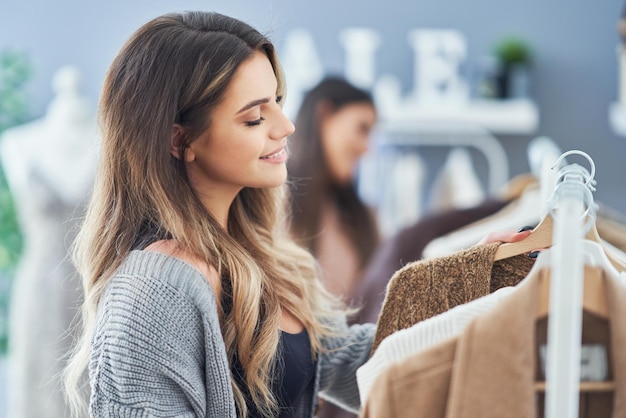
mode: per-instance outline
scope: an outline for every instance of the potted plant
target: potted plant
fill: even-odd
[[[514,36],[506,36],[498,41],[493,48],[493,52],[498,62],[498,71],[497,78],[498,92],[497,97],[504,99],[509,98],[514,95],[516,77],[526,77],[528,68],[531,62],[531,51],[529,45],[521,38]]]

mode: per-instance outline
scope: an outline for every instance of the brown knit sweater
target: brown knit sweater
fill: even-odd
[[[410,263],[395,273],[388,284],[385,298],[377,323],[377,329],[372,350],[372,354],[383,339],[394,332],[411,326],[432,316],[440,314],[454,307],[471,301],[503,287],[516,285],[528,274],[535,260],[525,255],[521,255],[493,262],[499,242],[485,245],[477,245],[448,256],[414,262]]]

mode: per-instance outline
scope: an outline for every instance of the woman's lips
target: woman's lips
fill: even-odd
[[[265,161],[272,162],[282,162],[286,161],[287,157],[286,147],[283,147],[279,149],[279,150],[267,155],[260,157],[260,159]]]

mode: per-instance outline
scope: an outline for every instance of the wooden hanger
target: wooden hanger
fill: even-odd
[[[500,260],[542,249],[548,248],[552,245],[553,229],[554,221],[551,215],[547,214],[531,232],[529,236],[522,240],[517,242],[500,244],[494,256],[494,261]]]
[[[499,246],[494,257],[494,261],[500,260],[542,249],[549,248],[552,244],[554,221],[551,214],[549,212],[532,231],[530,235],[521,241],[510,243],[505,243]],[[611,251],[605,249],[605,253],[613,266],[620,272],[626,271],[626,264],[620,259],[614,256]],[[604,248],[603,242],[598,233],[594,222],[586,235],[585,239],[598,243]]]
[[[606,293],[605,275],[602,268],[585,265],[584,270],[583,305],[582,306],[583,310],[605,319],[609,319],[608,304]],[[540,272],[540,287],[537,307],[536,318],[539,319],[546,317],[549,312],[550,274],[550,269],[546,268]]]

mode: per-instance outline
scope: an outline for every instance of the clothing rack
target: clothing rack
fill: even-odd
[[[583,264],[584,255],[582,241],[588,226],[595,221],[595,209],[592,195],[595,170],[594,162],[585,152],[574,150],[563,153],[554,166],[557,167],[566,155],[575,154],[584,156],[591,163],[591,173],[577,164],[570,164],[560,170],[556,186],[549,206],[554,220],[553,243],[551,263],[550,295],[546,376],[546,418],[577,418],[579,405],[580,371],[582,325],[582,304],[584,275]],[[582,221],[587,219],[587,226]]]
[[[405,160],[410,154],[422,161],[423,150],[443,149],[448,150],[459,148],[478,151],[479,157],[484,157],[486,164],[486,181],[484,194],[491,195],[496,194],[509,180],[509,161],[504,147],[494,135],[482,126],[469,123],[458,123],[452,124],[435,121],[393,120],[381,120],[375,134],[375,150],[369,159],[363,158],[360,169],[359,192],[366,201],[377,208],[383,236],[390,236],[407,226],[415,223],[422,215],[423,202],[432,183],[425,179],[427,163],[416,162],[412,171],[400,174],[401,183],[407,182],[406,186],[417,193],[417,198],[404,197],[407,191],[404,185],[400,186],[388,169],[389,165],[396,166],[393,160]],[[400,205],[395,200],[403,200]]]
[[[486,129],[481,126],[472,124],[446,124],[439,122],[394,121],[390,122],[381,121],[382,138],[378,144],[381,148],[394,147],[463,147],[474,148],[484,155],[488,166],[488,188],[489,192],[495,192],[509,180],[509,165],[506,151],[498,139]]]

